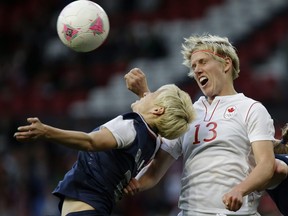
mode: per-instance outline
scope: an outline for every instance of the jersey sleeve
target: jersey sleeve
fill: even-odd
[[[161,149],[162,149],[168,153],[176,160],[182,155],[182,150],[181,139],[182,137],[172,140],[170,140],[163,138],[162,139]]]
[[[247,125],[248,137],[250,141],[251,142],[265,140],[274,140],[275,131],[274,124],[273,120],[265,107],[260,103],[256,103],[251,106],[251,108],[247,115]]]
[[[136,136],[136,129],[135,131],[133,120],[131,119],[124,120],[123,118],[124,117],[120,115],[113,119],[102,125],[101,128],[105,127],[106,128],[112,133],[117,142],[117,148],[123,148],[129,146],[134,140]]]

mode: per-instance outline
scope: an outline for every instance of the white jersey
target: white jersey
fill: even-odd
[[[210,105],[203,95],[200,99],[193,104],[196,111],[196,120],[193,121],[188,132],[177,140],[165,140],[161,148],[169,153],[176,159],[183,154],[184,167],[181,181],[182,185],[179,201],[179,208],[183,211],[179,214],[185,216],[216,215],[256,215],[261,193],[252,193],[244,197],[242,206],[240,210],[236,212],[226,210],[221,197],[246,178],[251,171],[255,166],[254,156],[252,152],[251,143],[255,141],[264,140],[274,140],[274,128],[273,121],[270,116],[265,107],[260,103],[247,97],[241,93],[230,96],[217,96]]]
[[[122,115],[120,115],[115,118],[107,122],[103,125],[100,127],[106,127],[113,135],[116,140],[117,144],[117,148],[124,148],[132,144],[132,143],[136,136],[136,131],[134,127],[134,120],[132,119],[126,119],[124,120]],[[150,128],[148,127],[147,127],[148,129]]]

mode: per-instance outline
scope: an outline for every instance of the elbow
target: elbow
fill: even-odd
[[[89,140],[89,142],[88,140],[85,146],[85,151],[89,152],[96,151],[98,150],[95,148],[95,144],[94,144],[93,140]]]
[[[287,178],[288,172],[288,167],[286,163],[278,159],[276,159],[275,162],[275,164],[273,172],[273,179],[280,179],[281,181]]]
[[[277,187],[283,180],[287,178],[288,171],[288,167],[287,166],[284,162],[277,159],[276,160],[275,166],[273,172],[273,176],[268,183],[266,188],[262,188],[265,189],[273,189]]]
[[[277,168],[277,163],[272,163],[272,166],[266,167],[266,181],[262,186],[261,190],[264,190],[270,187],[272,185],[270,184],[275,184],[275,180],[276,181],[278,182],[280,177],[282,174],[278,173],[277,172],[281,170],[279,169],[281,168]],[[276,170],[278,169],[278,171]]]
[[[89,152],[88,151],[92,152],[90,151],[96,151],[95,144],[92,138],[93,137],[88,136],[85,140],[83,140],[81,147],[82,145],[82,149],[81,150],[85,151]]]

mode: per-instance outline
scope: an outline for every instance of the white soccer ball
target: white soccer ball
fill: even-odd
[[[103,8],[96,3],[88,0],[77,0],[72,2],[63,8],[58,17],[57,24],[57,32],[60,39],[64,44],[75,51],[80,52],[89,52],[99,47],[106,39],[108,35],[110,28],[109,20],[107,15]]]

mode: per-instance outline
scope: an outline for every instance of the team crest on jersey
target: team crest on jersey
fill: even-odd
[[[227,119],[229,119],[233,117],[236,113],[236,107],[235,106],[231,106],[227,108],[224,114],[224,118]]]

